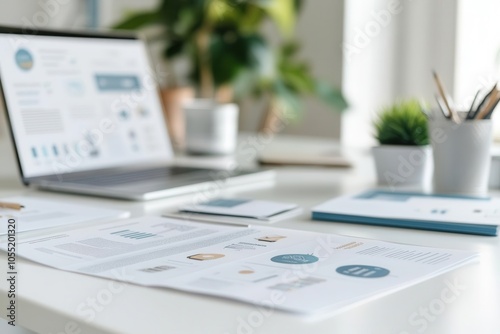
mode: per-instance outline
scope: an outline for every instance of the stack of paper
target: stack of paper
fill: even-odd
[[[469,252],[404,245],[365,239],[259,226],[255,228],[228,226],[204,223],[194,223],[159,217],[143,217],[41,236],[20,238],[18,255],[43,264],[61,269],[149,286],[165,287],[185,291],[233,299],[259,305],[268,309],[278,309],[300,314],[317,315],[336,313],[359,303],[412,285],[458,267],[474,259],[477,254]]]

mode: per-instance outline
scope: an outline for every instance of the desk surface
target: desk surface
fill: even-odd
[[[365,157],[357,158],[356,167],[351,169],[285,167],[277,168],[276,186],[261,189],[229,190],[225,195],[240,194],[245,197],[293,202],[305,207],[305,211],[300,217],[272,225],[278,227],[340,234],[427,246],[477,251],[481,253],[481,261],[417,285],[367,303],[335,316],[317,322],[307,322],[297,316],[279,312],[263,312],[251,305],[216,298],[206,297],[165,289],[150,288],[113,282],[103,279],[52,269],[18,258],[18,325],[42,333],[78,333],[78,328],[83,333],[242,333],[392,333],[396,334],[419,333],[465,333],[498,334],[500,329],[500,238],[324,222],[310,221],[309,208],[339,194],[360,191],[374,186],[373,164],[365,152]],[[130,210],[134,216],[172,211],[178,206],[189,201],[189,196],[139,203],[36,191],[23,188],[14,178],[14,167],[11,159],[3,159],[0,171],[0,196],[30,192],[44,198]],[[261,145],[278,149],[312,149],[325,152],[335,149],[333,143],[314,140],[278,139],[269,144]],[[0,282],[0,303],[5,306],[7,282],[2,278]],[[226,165],[228,158],[212,159],[204,162]],[[6,255],[0,252],[1,267],[6,268]],[[6,317],[3,310],[0,317]],[[186,161],[190,158],[179,158]]]

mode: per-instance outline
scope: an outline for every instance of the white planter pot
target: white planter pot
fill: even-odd
[[[440,118],[429,121],[430,134],[434,155],[434,177],[433,184],[435,193],[453,194],[477,196],[486,196],[488,192],[488,183],[490,175],[492,135],[493,131],[493,122],[489,119],[465,121],[458,125],[448,120]]]
[[[409,146],[387,145],[382,145],[373,148],[372,150],[375,162],[378,184],[393,187],[408,187],[426,190],[430,188],[432,177],[432,151],[430,146]]]
[[[185,140],[186,150],[191,153],[198,154],[229,154],[234,152],[237,143],[238,121],[239,107],[235,104],[218,104],[211,100],[194,100],[183,106],[186,122],[186,135]]]
[[[496,153],[494,153],[492,160],[490,171],[490,180],[489,187],[492,189],[500,189],[500,152]]]

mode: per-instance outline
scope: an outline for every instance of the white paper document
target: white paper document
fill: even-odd
[[[476,257],[476,253],[422,247],[341,236],[267,227],[241,227],[189,222],[159,217],[141,217],[95,226],[90,226],[61,233],[46,234],[42,237],[18,237],[18,255],[43,264],[65,270],[115,279],[148,286],[165,287],[191,292],[233,299],[267,307],[303,314],[328,314],[340,311],[363,300],[391,292],[427,279],[465,264]]]
[[[248,218],[262,220],[268,220],[276,216],[289,212],[299,208],[296,204],[276,202],[272,201],[256,200],[233,198],[220,198],[196,205],[190,205],[181,207],[179,211],[197,214],[215,215],[222,216]]]
[[[226,223],[230,225],[237,224],[273,223],[291,218],[302,214],[302,209],[295,204],[270,201],[233,198],[220,198],[196,205],[189,205],[181,207],[178,212],[174,212],[164,213],[163,216],[188,221],[215,222]]]
[[[130,212],[115,210],[98,208],[68,203],[63,201],[47,200],[24,196],[16,196],[18,197],[1,198],[0,202],[18,203],[24,207],[20,210],[16,210],[4,208],[0,208],[0,235],[5,235],[7,232],[7,226],[6,222],[8,218],[16,218],[17,222],[16,228],[17,232],[22,232],[42,229],[66,225],[73,225],[83,223],[102,221],[108,221],[121,218],[126,218],[130,216]]]

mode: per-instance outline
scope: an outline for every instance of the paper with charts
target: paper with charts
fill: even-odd
[[[305,314],[335,313],[366,299],[400,289],[465,264],[476,257],[476,253],[421,247],[334,235],[265,227],[242,227],[190,222],[161,217],[142,217],[34,237],[19,238],[18,255],[60,269],[126,281],[147,286],[166,287],[191,292],[228,298],[291,312]]]

